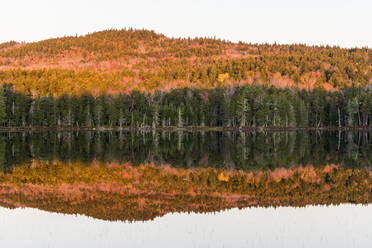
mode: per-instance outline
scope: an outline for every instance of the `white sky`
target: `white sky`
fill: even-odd
[[[0,5],[0,42],[12,40],[21,41],[35,41],[59,36],[81,34],[113,28],[121,29],[130,27],[151,29],[171,37],[213,37],[235,41],[243,41],[255,43],[300,43],[325,45],[327,44],[345,47],[365,46],[372,47],[372,0],[281,0],[143,0],[63,0],[3,0]]]

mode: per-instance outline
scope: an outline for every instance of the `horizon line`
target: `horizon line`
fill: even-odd
[[[159,35],[162,35],[170,39],[210,39],[218,41],[231,43],[236,44],[242,43],[244,44],[256,46],[263,45],[268,45],[272,46],[276,45],[281,46],[304,46],[309,47],[328,48],[351,49],[372,49],[372,46],[367,45],[363,46],[357,46],[359,45],[351,46],[345,46],[334,44],[316,44],[297,42],[289,43],[273,41],[259,42],[255,42],[240,40],[235,40],[222,38],[215,36],[188,36],[188,37],[180,35],[181,36],[166,34],[162,32],[159,32],[153,29],[140,28],[130,27],[125,27],[120,29],[116,28],[100,29],[102,30],[91,31],[73,35],[74,34],[69,34],[52,36],[48,38],[44,38],[36,40],[26,40],[20,41],[14,40],[0,41],[0,44],[11,42],[16,42],[19,44],[29,44],[36,43],[48,40],[65,38],[70,37],[82,37],[96,33],[107,31],[126,31],[130,30],[139,31],[148,31],[153,32]]]

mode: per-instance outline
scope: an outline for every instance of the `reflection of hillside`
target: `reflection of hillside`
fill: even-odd
[[[372,174],[368,171],[361,169],[349,169],[342,167],[330,165],[319,167],[310,166],[288,169],[276,169],[272,171],[260,171],[250,172],[217,170],[212,168],[176,169],[166,166],[143,165],[136,167],[126,164],[108,163],[103,165],[96,162],[88,165],[73,163],[66,164],[56,161],[54,162],[34,162],[29,166],[21,166],[14,168],[10,174],[0,174],[0,205],[7,207],[32,207],[50,211],[73,214],[77,213],[107,220],[126,220],[130,221],[147,220],[172,212],[212,212],[234,207],[265,206],[302,206],[312,204],[369,203],[371,199]]]

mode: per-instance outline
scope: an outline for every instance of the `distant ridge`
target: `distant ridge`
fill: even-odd
[[[303,89],[321,88],[332,91],[349,86],[364,86],[372,83],[372,50],[367,48],[349,48],[297,45],[258,44],[236,43],[208,38],[182,39],[172,38],[146,30],[125,29],[102,31],[80,36],[71,36],[51,39],[30,43],[18,43],[13,41],[0,44],[0,83],[11,82],[17,91],[34,95],[61,95],[65,93],[79,95],[87,91],[93,95],[127,93],[136,89],[143,92],[166,91],[176,88],[205,88],[226,87],[251,84],[260,84],[271,85],[281,88],[285,87]]]

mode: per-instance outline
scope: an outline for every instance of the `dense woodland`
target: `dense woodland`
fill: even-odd
[[[280,88],[313,89],[318,88],[330,91],[352,86],[363,87],[372,83],[372,50],[367,48],[356,48],[348,49],[337,47],[308,46],[300,44],[291,45],[234,43],[213,38],[178,39],[170,38],[152,31],[128,29],[130,30],[108,30],[81,36],[57,38],[33,43],[25,43],[9,42],[0,44],[0,83],[12,82],[16,91],[36,97],[52,95],[56,97],[65,94],[81,96],[86,93],[94,95],[115,95],[137,91],[145,93],[182,88],[207,89],[255,84],[272,85]]]
[[[169,92],[142,93],[138,91],[133,91],[128,94],[94,96],[87,93],[80,96],[72,95],[34,97],[14,91],[12,84],[4,84],[0,89],[0,124],[5,127],[28,127],[32,126],[61,127],[130,127],[134,128],[201,127],[312,127],[316,128],[329,127],[372,126],[372,90],[370,86],[362,87],[350,87],[333,92],[317,89],[311,91],[305,90],[280,89],[273,87],[254,85],[223,88],[205,89],[176,89]]]
[[[170,38],[152,31],[127,29],[102,31],[82,36],[56,38],[33,43],[8,42],[0,44],[0,83],[2,87],[0,94],[0,123],[4,126],[92,127],[185,127],[190,126],[205,127],[325,127],[366,126],[372,124],[372,102],[371,98],[372,70],[372,50],[367,48],[346,49],[337,47],[325,47],[298,45],[258,44],[234,43],[213,38],[178,39]]]

